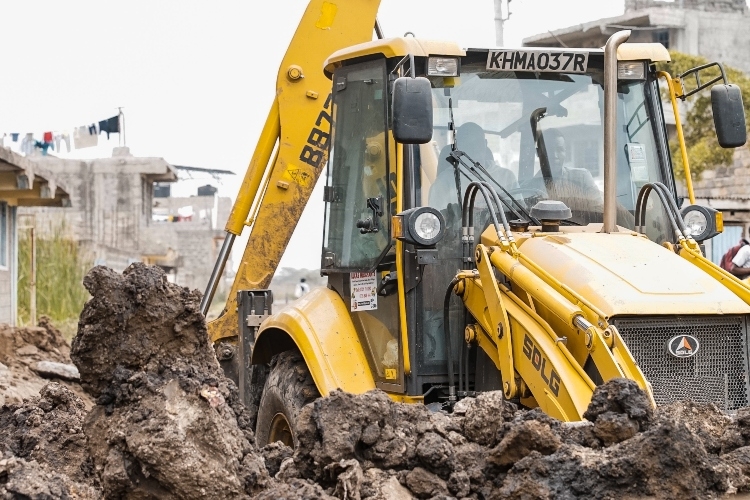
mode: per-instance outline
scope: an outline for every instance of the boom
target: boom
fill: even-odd
[[[222,315],[208,325],[211,341],[236,336],[238,323],[236,295],[239,290],[264,288],[268,286],[318,178],[326,164],[331,126],[331,111],[330,82],[321,70],[327,56],[342,48],[371,40],[380,0],[350,0],[334,2],[323,0],[311,0],[290,43],[278,72],[275,98],[226,226],[227,237],[221,256],[226,257],[235,237],[241,234],[245,226],[250,226],[250,236]],[[224,264],[220,258],[201,308],[206,312]]]

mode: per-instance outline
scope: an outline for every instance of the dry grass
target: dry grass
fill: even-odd
[[[44,238],[36,238],[37,286],[37,315],[47,314],[69,340],[75,334],[79,315],[89,295],[82,284],[83,278],[92,265],[91,259],[84,255],[78,243],[65,236],[65,228],[61,226]],[[19,325],[30,324],[30,295],[29,291],[31,252],[31,245],[28,231],[19,229],[18,255],[19,271],[18,294],[18,307]]]

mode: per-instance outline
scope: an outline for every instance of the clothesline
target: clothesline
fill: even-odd
[[[107,133],[107,139],[114,133],[120,133],[124,124],[124,114],[121,110],[119,114],[99,122],[75,127],[69,130],[57,131],[45,131],[39,139],[31,132],[26,133],[12,132],[0,133],[0,146],[14,149],[14,143],[20,152],[26,155],[30,155],[37,151],[46,156],[49,150],[62,152],[63,144],[69,154],[72,149],[80,149],[98,146],[99,134]]]

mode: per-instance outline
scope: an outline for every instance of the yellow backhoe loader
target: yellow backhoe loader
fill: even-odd
[[[707,64],[677,77],[655,70],[655,63],[669,61],[668,51],[660,44],[627,43],[629,31],[614,33],[603,49],[461,49],[456,44],[405,37],[384,39],[376,18],[379,0],[311,0],[279,69],[275,98],[226,227],[227,236],[201,307],[206,313],[235,238],[247,227],[251,235],[222,314],[208,326],[224,371],[238,382],[244,403],[256,409],[258,444],[278,440],[294,444],[296,415],[303,404],[337,389],[359,394],[379,387],[395,400],[448,409],[458,400],[484,391],[501,390],[506,398],[566,421],[581,420],[597,385],[615,377],[631,378],[658,404],[683,399],[714,403],[728,411],[748,405],[748,328],[750,288],[705,258],[701,244],[722,231],[721,213],[695,204],[676,100],[710,87],[717,134],[722,147],[738,147],[746,142],[746,127],[740,92],[722,76],[706,81]],[[318,178],[326,172],[321,268],[329,283],[276,312],[267,287]],[[670,100],[687,175],[688,202],[677,197],[660,92]]]

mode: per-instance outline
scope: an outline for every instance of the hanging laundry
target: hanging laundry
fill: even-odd
[[[92,124],[88,126],[88,131],[90,135],[98,135],[97,125],[96,124]]]
[[[98,135],[90,133],[90,126],[80,126],[74,130],[74,145],[75,149],[79,149],[91,147],[94,147],[98,145]]]
[[[55,148],[58,153],[62,151],[61,147],[63,142],[64,142],[68,153],[72,152],[71,151],[71,144],[70,135],[65,132],[63,133],[59,133],[54,135],[54,140]]]
[[[99,122],[99,127],[100,133],[105,132],[107,133],[107,139],[109,139],[111,133],[120,133],[119,124],[119,115],[107,119]]]
[[[42,142],[37,140],[35,141],[34,142],[34,148],[37,150],[41,151],[42,155],[46,156],[49,148],[52,144],[51,142]]]
[[[27,133],[22,140],[21,143],[20,149],[23,154],[28,155],[32,154],[35,148],[35,143],[37,142],[34,138],[32,133]]]
[[[11,135],[12,142],[17,142],[20,134],[18,133],[13,133],[9,134]]]
[[[48,131],[43,133],[43,142],[46,143],[52,143],[53,141],[53,133],[50,131]]]

